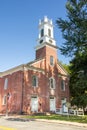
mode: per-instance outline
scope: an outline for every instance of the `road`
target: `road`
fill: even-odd
[[[0,130],[61,130],[59,129],[64,130],[87,130],[87,128],[74,126],[61,124],[57,123],[47,122],[38,121],[32,120],[27,121],[16,119],[11,119],[13,118],[9,119],[0,118]]]

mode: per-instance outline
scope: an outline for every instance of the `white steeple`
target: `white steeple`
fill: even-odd
[[[53,31],[53,27],[52,20],[49,20],[46,15],[43,20],[39,20],[39,34],[37,42],[37,46],[41,46],[39,47],[44,46],[42,45],[47,43],[55,46],[56,46],[56,43],[54,39]]]

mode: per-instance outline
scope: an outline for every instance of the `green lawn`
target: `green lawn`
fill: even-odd
[[[60,115],[53,114],[49,115],[39,115],[27,116],[29,115],[23,116],[23,118],[27,118],[38,119],[42,119],[55,120],[61,120],[74,122],[85,123],[87,123],[87,116],[70,116]]]

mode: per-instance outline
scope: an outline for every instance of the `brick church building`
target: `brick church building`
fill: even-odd
[[[46,17],[44,17],[43,20],[39,21],[39,34],[36,47],[35,48],[36,53],[35,58],[35,60],[26,64],[23,64],[15,67],[3,72],[0,72],[0,113],[6,113],[7,111],[10,113],[20,113],[22,112],[30,114],[36,112],[56,112],[57,108],[60,111],[65,112],[67,111],[66,104],[69,100],[69,75],[59,62],[57,56],[57,52],[58,46],[57,48],[56,43],[53,34],[53,27],[52,20],[50,20]]]

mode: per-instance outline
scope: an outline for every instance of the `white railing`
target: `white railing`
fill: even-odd
[[[75,109],[69,109],[68,112],[64,112],[63,109],[64,108],[56,108],[56,114],[71,115],[78,115],[76,116],[84,115],[84,113],[83,109],[73,110]]]

